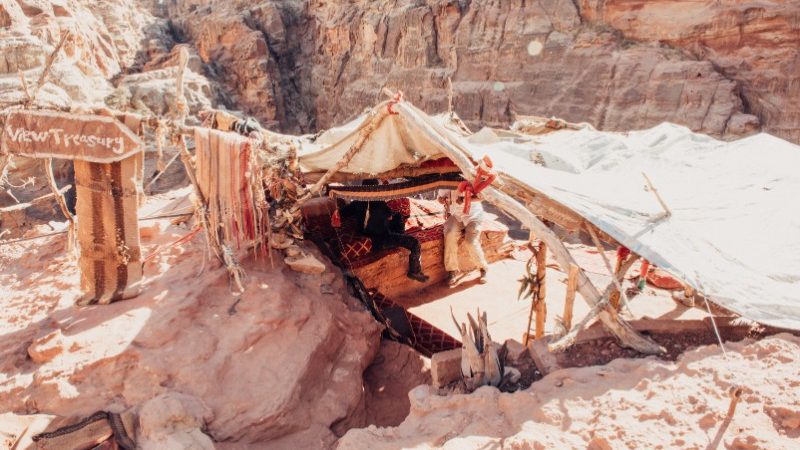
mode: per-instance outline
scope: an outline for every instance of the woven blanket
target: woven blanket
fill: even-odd
[[[207,202],[209,220],[212,231],[218,233],[223,244],[238,248],[255,244],[263,250],[267,248],[268,231],[265,199],[255,152],[251,151],[250,141],[236,134],[198,128],[195,135],[196,145],[196,166],[197,178],[200,189]]]
[[[402,308],[410,325],[410,331],[413,336],[406,336],[412,344],[413,348],[425,356],[430,357],[436,353],[456,349],[461,347],[462,343],[445,332],[417,316],[409,312],[404,308],[398,304],[384,296],[375,290],[370,290],[369,293],[374,304],[381,310],[397,308]]]
[[[108,164],[74,160],[77,200],[77,214],[79,218],[77,229],[78,241],[81,249],[79,263],[81,271],[81,288],[84,295],[78,304],[106,304],[137,295],[142,275],[142,265],[137,212],[142,158],[136,155],[118,162]]]

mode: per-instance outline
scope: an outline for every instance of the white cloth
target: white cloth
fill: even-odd
[[[484,211],[482,203],[477,199],[472,198],[471,206],[469,212],[465,214],[463,210],[464,204],[464,193],[460,193],[456,190],[443,189],[438,191],[438,197],[446,199],[448,202],[447,206],[449,214],[465,226],[474,222],[479,222],[483,219]]]
[[[480,222],[474,221],[466,225],[455,218],[455,216],[450,216],[444,225],[445,245],[444,261],[445,269],[449,272],[458,272],[461,270],[459,257],[459,241],[463,234],[468,256],[469,256],[472,266],[485,270],[488,266],[481,244],[481,235]]]
[[[800,179],[800,147],[764,133],[732,142],[722,142],[676,125],[663,124],[652,129],[622,133],[610,133],[587,129],[578,131],[564,130],[536,137],[536,145],[528,147],[539,154],[557,155],[564,161],[570,161],[571,170],[554,169],[531,161],[536,155],[505,151],[505,147],[473,149],[475,158],[490,154],[497,171],[535,189],[579,214],[633,251],[723,306],[760,323],[800,330]],[[642,172],[646,173],[673,214],[667,218],[654,193],[647,190]]]

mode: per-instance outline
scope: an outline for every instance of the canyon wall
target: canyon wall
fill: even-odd
[[[783,1],[505,0],[402,0],[396,1],[246,0],[0,0],[0,96],[21,97],[17,71],[30,72],[31,83],[62,29],[77,29],[78,40],[68,46],[68,56],[44,91],[61,107],[71,100],[98,102],[109,96],[123,98],[123,107],[164,111],[164,96],[153,95],[152,74],[143,80],[150,82],[142,95],[121,76],[167,67],[175,61],[166,57],[176,43],[189,44],[195,59],[197,106],[221,105],[255,116],[267,127],[294,132],[312,132],[345,122],[379,100],[382,86],[404,91],[408,99],[430,112],[447,109],[447,79],[454,81],[454,108],[471,127],[508,125],[519,114],[555,115],[574,122],[588,122],[601,129],[620,130],[648,127],[668,120],[719,137],[731,138],[763,130],[800,143],[800,0]],[[171,85],[159,87],[170,94]]]
[[[511,0],[321,1],[259,1],[171,0],[152,7],[156,14],[170,18],[180,38],[195,45],[228,96],[229,104],[259,118],[268,125],[291,131],[313,131],[342,123],[379,99],[382,86],[403,90],[409,100],[431,112],[447,108],[447,79],[453,79],[456,111],[472,126],[509,124],[517,114],[553,115],[611,130],[643,128],[669,120],[718,137],[737,137],[761,129],[791,140],[799,141],[797,102],[800,87],[799,72],[800,2],[632,1]]]

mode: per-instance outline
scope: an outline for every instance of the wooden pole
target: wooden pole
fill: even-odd
[[[304,197],[298,201],[298,206],[312,197],[322,190],[323,186],[338,172],[350,163],[353,158],[362,148],[372,134],[390,113],[388,106],[388,102],[384,102],[373,110],[370,115],[371,117],[362,125],[358,131],[358,137],[346,154],[315,183]]]
[[[453,99],[454,97],[452,80],[449,76],[447,80],[448,90],[448,113],[452,116],[454,111],[453,106]]]
[[[585,223],[585,227],[592,239],[611,277],[613,287],[609,297],[610,303],[616,312],[619,308],[619,300],[620,296],[624,301],[627,309],[630,313],[629,303],[627,297],[622,288],[621,279],[618,279],[618,274],[619,270],[615,271],[612,267],[610,262],[607,257],[600,241],[596,233],[593,224]],[[613,304],[615,293],[616,295],[617,305]]]
[[[67,40],[71,36],[71,32],[67,31],[62,36],[59,42],[53,51],[48,57],[42,72],[36,84],[32,93],[31,92],[25,106],[29,107],[33,105],[41,88],[43,87],[50,72],[57,56],[60,52]]]
[[[29,90],[26,78],[24,72],[20,69],[19,74],[19,75],[24,94],[25,94],[26,100],[28,103],[32,102],[33,98]]]
[[[620,307],[620,291],[615,287],[612,292],[610,298],[610,304],[615,310],[619,311]],[[624,260],[618,257],[615,266],[613,276],[616,279],[620,280],[620,273]]]
[[[665,213],[659,218],[670,217],[672,214],[671,210],[668,207],[658,191],[653,184],[649,177],[643,172],[641,173],[645,179],[648,186],[650,190],[655,196]]]
[[[518,220],[543,240],[551,250],[560,267],[568,267],[576,262],[555,233],[551,230],[528,209],[503,191],[504,186],[488,186],[481,194],[484,200],[497,206]],[[416,114],[414,110],[401,101],[393,107],[441,148],[442,152],[456,164],[468,180],[475,180],[476,169],[467,152],[456,143],[436,132],[432,126]],[[650,339],[640,334],[612,311],[603,308],[598,315],[609,330],[619,339],[621,344],[647,354],[665,353],[665,349]],[[582,270],[578,274],[578,291],[586,302],[591,306],[595,306],[602,301],[602,296]]]
[[[536,255],[537,267],[537,281],[536,310],[536,317],[535,338],[538,339],[543,337],[545,333],[545,327],[547,311],[546,304],[546,265],[547,245],[542,241],[539,245],[538,251]]]
[[[74,256],[76,232],[76,225],[75,218],[69,210],[67,206],[66,201],[63,195],[59,190],[56,184],[52,164],[52,158],[46,158],[42,160],[45,170],[46,179],[53,195],[68,223],[68,239],[67,248],[69,253]]]
[[[53,192],[34,199],[26,203],[21,203],[10,206],[4,208],[0,208],[0,215],[10,213],[17,212],[31,207],[49,200],[54,199],[58,195],[62,195],[71,189],[72,189],[72,185],[66,185],[60,189],[55,193]]]
[[[183,45],[179,50],[179,58],[176,79],[176,114],[182,124],[188,112],[188,105],[184,91],[184,81],[185,71],[188,63],[189,55],[187,48]]]
[[[564,308],[563,323],[566,330],[570,330],[572,326],[574,304],[577,288],[579,267],[574,264],[570,264],[567,285],[567,289]]]
[[[557,341],[548,345],[549,352],[558,352],[563,351],[574,343],[579,333],[587,327],[594,319],[598,317],[602,318],[602,313],[609,313],[613,317],[618,318],[616,312],[607,308],[611,293],[614,287],[614,283],[610,283],[607,287],[600,301],[594,305],[587,315],[582,320],[563,337]],[[622,273],[624,273],[632,267],[637,258],[630,258],[623,263]]]

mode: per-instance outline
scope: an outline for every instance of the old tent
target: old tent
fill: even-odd
[[[764,133],[734,142],[723,142],[668,123],[649,130],[627,133],[599,132],[589,127],[577,130],[562,130],[535,137],[486,129],[471,136],[446,115],[431,117],[405,101],[398,104],[386,102],[341,128],[332,129],[315,138],[308,136],[296,140],[301,168],[306,172],[326,172],[344,157],[365,127],[375,127],[363,147],[340,172],[373,176],[404,167],[418,167],[426,161],[444,157],[444,147],[454,148],[474,161],[490,154],[502,179],[514,181],[534,195],[543,196],[596,226],[612,238],[724,306],[754,321],[800,330],[800,205],[796,198],[800,195],[800,147]],[[667,215],[641,173],[647,173],[672,214]],[[392,113],[374,123],[388,107]]]

